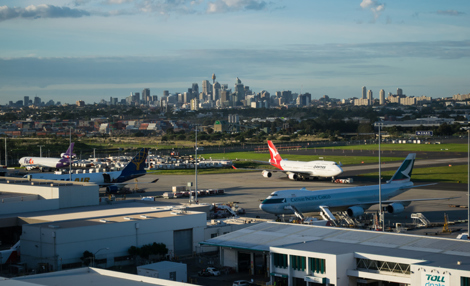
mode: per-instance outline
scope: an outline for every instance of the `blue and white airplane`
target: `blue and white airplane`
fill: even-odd
[[[354,217],[362,215],[365,211],[373,205],[379,204],[379,185],[344,188],[310,191],[303,188],[299,190],[289,190],[275,191],[262,202],[259,207],[266,212],[278,215],[281,214],[292,214],[297,211],[301,213],[314,212],[323,212],[333,219],[332,211],[346,211],[350,217]],[[416,156],[417,155],[413,153],[408,155],[392,178],[386,183],[381,185],[381,190],[382,204],[386,205],[385,210],[389,213],[395,214],[400,213],[413,201],[443,200],[448,198],[415,199],[409,200],[389,200],[392,198],[412,188],[426,186],[431,184],[415,186],[410,180]]]
[[[146,167],[145,161],[147,159],[149,148],[142,148],[139,152],[127,165],[123,170],[119,171],[92,173],[71,174],[48,174],[42,173],[26,175],[25,177],[36,179],[54,180],[69,181],[71,176],[72,181],[94,183],[102,187],[106,187],[106,193],[116,193],[127,184],[126,182],[142,176],[146,174],[145,166]],[[151,182],[155,183],[158,179]]]

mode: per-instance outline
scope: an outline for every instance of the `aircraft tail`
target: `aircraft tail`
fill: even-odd
[[[145,162],[147,158],[148,154],[149,148],[142,148],[139,152],[127,165],[121,172],[121,176],[130,177],[134,175],[139,175],[144,174],[146,173],[145,168],[146,165]]]
[[[399,168],[390,180],[389,183],[396,182],[406,182],[410,181],[413,168],[416,157],[416,153],[410,153],[405,159]]]
[[[68,159],[72,157],[73,156],[73,152],[74,142],[71,142],[71,143],[66,152],[61,154],[61,157],[65,159]]]
[[[270,153],[271,158],[269,161],[272,165],[277,167],[280,168],[280,163],[282,160],[282,159],[277,149],[274,145],[271,140],[269,140],[267,141]]]

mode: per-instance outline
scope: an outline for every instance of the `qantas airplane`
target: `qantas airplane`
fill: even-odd
[[[262,175],[267,178],[270,178],[272,176],[272,172],[278,172],[278,171],[286,173],[289,179],[293,180],[304,179],[308,179],[311,177],[331,177],[334,181],[334,177],[342,173],[343,171],[340,166],[333,161],[325,161],[319,160],[306,162],[302,161],[295,161],[283,160],[271,140],[267,140],[271,158],[269,162],[271,165],[279,169],[274,171],[269,170],[263,170]]]
[[[297,211],[302,213],[313,212],[321,212],[327,215],[331,220],[335,219],[331,211],[346,211],[350,217],[354,217],[362,215],[365,211],[373,205],[379,204],[379,185],[371,185],[346,188],[309,191],[304,188],[297,190],[289,190],[275,191],[262,202],[259,207],[266,212],[278,215],[281,214],[292,214]],[[424,201],[452,199],[448,198],[414,199],[403,201],[390,199],[412,188],[425,186],[434,184],[414,186],[410,180],[416,154],[409,154],[391,179],[391,180],[381,186],[382,203],[387,205],[384,209],[389,213],[395,214],[403,212],[404,208],[414,201]]]
[[[125,185],[127,181],[140,177],[146,174],[145,165],[146,167],[145,161],[148,155],[149,148],[142,148],[138,154],[131,160],[123,170],[119,171],[93,173],[71,174],[72,181],[95,183],[101,187],[106,187],[106,193],[117,193]],[[24,176],[34,179],[69,181],[70,179],[70,174],[64,174],[60,175],[56,174],[52,174],[39,173]],[[155,183],[158,179],[151,182]]]
[[[73,154],[73,149],[74,143],[72,142],[66,152],[61,154],[61,158],[41,157],[22,157],[19,161],[21,167],[26,167],[27,170],[31,170],[35,168],[40,168],[41,171],[51,169],[58,169],[68,167],[71,161],[75,154]]]

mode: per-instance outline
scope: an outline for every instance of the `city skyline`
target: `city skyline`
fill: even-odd
[[[3,40],[0,46],[0,104],[26,96],[70,103],[80,100],[95,102],[112,97],[122,98],[130,93],[149,88],[152,95],[162,96],[163,91],[184,92],[195,82],[202,88],[202,80],[210,80],[213,73],[217,74],[217,81],[232,88],[238,76],[255,93],[266,90],[273,94],[277,91],[290,90],[295,93],[310,92],[315,99],[325,95],[335,98],[361,97],[361,85],[378,95],[381,89],[393,93],[400,86],[408,96],[446,97],[470,92],[467,80],[470,51],[469,3],[465,1],[376,1],[370,0],[342,1],[282,1],[238,0],[188,1],[128,0],[24,0],[20,1],[6,0],[0,8],[0,36]]]

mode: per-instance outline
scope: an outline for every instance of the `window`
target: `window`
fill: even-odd
[[[176,271],[172,271],[174,272],[170,272],[169,275],[169,280],[176,281]]]
[[[314,273],[319,273],[324,274],[326,271],[326,266],[325,259],[315,258],[309,258],[310,271]]]
[[[306,258],[304,257],[291,255],[291,266],[294,270],[305,271],[306,265]]]
[[[461,286],[470,286],[470,277],[461,277]]]
[[[275,267],[286,268],[287,268],[288,265],[287,256],[288,255],[284,254],[273,253],[273,263]]]
[[[218,236],[218,234],[216,233],[212,233],[211,236],[211,238],[214,238]]]
[[[405,274],[410,274],[410,265],[406,264],[390,262],[372,260],[360,258],[356,258],[356,267],[368,270],[379,272],[383,271],[387,272],[391,272]]]

